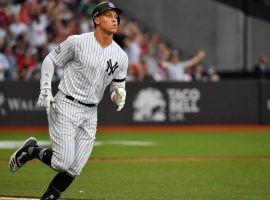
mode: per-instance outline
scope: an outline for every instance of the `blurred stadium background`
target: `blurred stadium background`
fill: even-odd
[[[114,2],[124,10],[120,25],[119,32],[115,37],[115,41],[128,53],[130,63],[127,81],[128,99],[124,114],[115,113],[110,101],[104,101],[100,107],[99,125],[152,124],[266,124],[270,122],[270,87],[269,83],[270,25],[270,15],[269,0],[218,1],[206,0],[202,2],[198,0],[164,1],[134,1],[128,2],[119,0]],[[49,1],[35,0],[31,1],[19,0],[10,1],[0,0],[0,45],[1,49],[0,58],[0,107],[1,125],[46,125],[47,121],[43,111],[39,110],[35,105],[39,89],[40,67],[45,56],[55,47],[70,35],[93,31],[94,27],[91,18],[91,11],[98,1],[88,0],[65,0]],[[63,71],[57,67],[54,79],[55,89]],[[171,66],[178,66],[181,70],[171,70]]]
[[[134,1],[114,0],[113,2],[123,9],[119,31],[114,39],[128,54],[130,62],[127,81],[127,102],[123,111],[119,114],[111,102],[107,91],[99,108],[99,126],[96,146],[90,161],[82,175],[63,197],[69,199],[129,199],[167,199],[171,200],[188,199],[270,199],[269,177],[270,149],[269,143],[270,135],[270,68],[269,64],[270,48],[270,0],[138,0]],[[93,31],[94,27],[90,16],[95,5],[102,1],[90,0],[0,0],[0,199],[11,197],[39,197],[46,187],[54,172],[35,161],[15,174],[10,174],[7,170],[8,157],[24,139],[31,135],[41,140],[43,145],[48,145],[47,122],[45,111],[36,106],[39,90],[40,67],[44,58],[49,52],[70,35]],[[57,67],[53,81],[53,88],[55,93],[63,71]],[[172,73],[167,66],[186,65],[185,69]]]

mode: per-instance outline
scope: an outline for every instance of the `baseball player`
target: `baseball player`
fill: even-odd
[[[48,119],[50,138],[52,148],[42,148],[38,146],[36,139],[32,137],[27,139],[22,146],[11,157],[9,163],[10,172],[15,172],[29,160],[36,158],[58,172],[49,185],[46,191],[41,198],[43,200],[51,200],[58,199],[62,193],[67,189],[72,182],[81,172],[88,160],[94,144],[97,122],[97,107],[103,96],[106,87],[110,84],[111,97],[112,101],[118,106],[116,111],[120,111],[124,106],[126,97],[125,84],[125,79],[127,74],[128,62],[128,58],[126,54],[113,40],[113,36],[117,31],[120,20],[119,16],[122,11],[112,3],[107,1],[97,5],[93,10],[92,15],[93,22],[96,28],[94,32],[70,36],[56,48],[46,56],[42,64],[40,86],[40,93],[37,104],[41,107],[46,108]],[[55,66],[64,68],[64,73],[58,87],[58,92],[54,98],[50,88]]]

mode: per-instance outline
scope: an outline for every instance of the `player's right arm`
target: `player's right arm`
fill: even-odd
[[[59,45],[47,55],[52,59],[56,66],[61,67],[65,67],[66,63],[73,59],[75,56],[75,48],[78,38],[77,40],[78,36],[76,35],[72,35],[74,36],[69,36],[66,40]]]
[[[73,59],[74,57],[74,52],[76,41],[76,36],[69,36],[68,39],[63,42],[47,55],[44,60],[42,64],[41,71],[40,90],[40,94],[37,102],[38,106],[42,108],[46,108],[47,115],[50,111],[50,106],[53,105],[54,100],[53,97],[51,90],[51,85],[52,79],[54,72],[55,66],[64,67],[68,61]]]
[[[44,60],[42,64],[41,70],[40,89],[40,94],[38,100],[37,105],[42,108],[46,108],[47,115],[49,113],[51,104],[54,101],[51,90],[51,83],[54,72],[55,65],[51,58],[47,55]]]

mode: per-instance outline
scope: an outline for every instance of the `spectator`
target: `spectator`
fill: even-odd
[[[207,81],[210,82],[218,82],[220,79],[219,75],[217,74],[213,68],[209,68],[207,72]]]
[[[146,66],[148,75],[154,78],[154,80],[158,79],[159,81],[162,79],[156,78],[155,77],[155,76],[160,77],[156,74],[158,74],[160,69],[158,68],[160,67],[158,62],[157,59],[154,58],[154,55],[153,55],[149,53],[150,54],[145,55],[144,59],[145,61]],[[164,69],[160,70],[163,71],[164,71]]]
[[[186,68],[188,68],[194,65],[202,60],[206,55],[205,51],[201,50],[197,53],[197,55],[186,61],[181,61],[181,58],[178,52],[179,51],[173,51],[169,62],[162,62],[162,66],[166,68],[167,70],[168,75],[168,79],[172,81],[191,81],[191,75],[186,73]]]
[[[22,77],[24,77],[23,74],[23,70],[20,70],[18,65],[19,65],[20,62],[22,62],[25,52],[27,51],[29,47],[29,43],[26,40],[25,36],[23,35],[19,35],[15,41],[14,51],[16,59],[17,66],[16,69],[18,76],[19,80],[25,79]]]
[[[20,21],[20,17],[18,15],[14,15],[16,16],[13,16],[13,22],[10,24],[9,29],[13,37],[16,38],[21,35],[23,35],[27,33],[28,33],[29,29],[27,25],[24,23]]]
[[[160,42],[158,45],[158,54],[157,54],[159,59],[164,60],[169,60],[170,56],[170,51],[166,44],[164,42]]]
[[[1,40],[5,40],[7,35],[6,26],[6,24],[2,21],[0,19],[0,38]]]
[[[138,77],[138,73],[135,68],[131,67],[128,68],[128,69],[126,81],[128,82],[132,82],[137,81]]]
[[[141,63],[142,71],[142,75],[141,80],[144,81],[154,81],[154,78],[149,74],[148,69],[147,63],[145,59],[142,59]]]
[[[6,57],[9,64],[9,68],[6,74],[6,78],[9,79],[13,79],[13,80],[17,78],[17,70],[16,72],[17,63],[16,58],[14,54],[14,49],[12,45],[10,44],[6,44],[4,48],[4,53]]]
[[[9,18],[9,17],[6,11],[6,2],[2,1],[0,1],[0,19],[1,23],[6,24],[8,24],[10,19]]]
[[[47,53],[53,49],[71,34],[79,34],[93,30],[93,24],[89,16],[96,3],[101,1],[93,0],[64,0],[44,1],[46,0],[14,1],[0,0],[0,44],[9,63],[9,69],[5,72],[8,79],[16,79],[25,80],[38,78],[41,63]],[[127,53],[130,59],[129,76],[128,80],[133,81],[143,81],[148,80],[163,81],[167,80],[190,81],[193,73],[200,69],[194,69],[189,66],[195,63],[202,59],[205,55],[200,58],[198,55],[188,61],[182,62],[179,54],[174,52],[171,57],[171,50],[168,45],[161,40],[159,34],[155,33],[149,34],[150,31],[142,30],[135,19],[129,20],[122,16],[118,34],[113,38]],[[54,80],[59,80],[63,73],[63,68],[57,68],[55,75]],[[193,78],[196,80],[202,79],[197,71]]]
[[[160,38],[158,34],[153,34],[150,38],[148,46],[148,50],[149,54],[153,55],[156,58],[158,58],[158,46],[160,42]]]
[[[136,80],[142,80],[144,76],[144,70],[141,64],[141,56],[140,39],[140,35],[139,33],[135,33],[130,36],[127,46],[127,54],[129,58],[130,64],[130,68],[134,68],[131,70]]]
[[[18,61],[19,76],[20,80],[29,80],[32,76],[32,72],[35,70],[36,66],[36,60],[34,54],[29,50],[25,52],[25,53]]]
[[[0,53],[0,81],[4,81],[5,79],[5,75],[8,70],[9,70],[9,65],[8,61],[6,57],[3,53]]]
[[[30,23],[31,8],[31,4],[27,3],[28,2],[23,2],[22,4],[21,2],[20,9],[20,10],[17,16],[18,16],[20,22],[25,23],[23,24],[29,25]]]
[[[265,54],[261,55],[257,64],[256,63],[253,70],[254,78],[259,79],[265,79],[267,77],[268,69],[268,65],[269,61],[267,55],[263,55]]]
[[[127,52],[129,59],[130,63],[135,65],[139,65],[141,58],[141,52],[140,43],[139,39],[140,41],[140,36],[135,34],[133,35],[129,38],[129,41],[127,47]]]
[[[206,80],[205,77],[204,71],[202,63],[198,63],[192,66],[191,78],[192,76],[192,81],[204,81]]]
[[[158,64],[158,68],[157,70],[153,75],[154,80],[157,81],[164,81],[168,80],[168,76],[167,71],[164,67],[163,65],[164,61],[160,60],[157,64]]]
[[[149,34],[145,32],[141,33],[140,36],[141,37],[140,42],[141,54],[143,61],[145,57],[146,56],[148,55],[148,48]]]
[[[83,16],[82,17],[80,21],[80,28],[79,26],[80,30],[80,33],[85,33],[89,32],[93,29],[91,25],[92,20],[91,22],[89,19],[89,17]]]
[[[31,39],[30,41],[33,46],[40,48],[47,42],[47,31],[46,33],[47,23],[48,23],[46,18],[42,17],[38,11],[35,11],[37,12],[33,14],[31,20],[32,18],[32,21],[30,25],[30,35]]]

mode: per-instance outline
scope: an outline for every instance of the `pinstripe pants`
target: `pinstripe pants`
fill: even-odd
[[[97,107],[88,107],[72,101],[66,98],[64,94],[60,90],[55,97],[55,108],[51,108],[51,110],[48,116],[50,138],[52,146],[53,154],[51,162],[51,167],[57,171],[65,171],[73,176],[78,176],[87,162],[91,153],[94,143],[96,131],[97,121]]]

